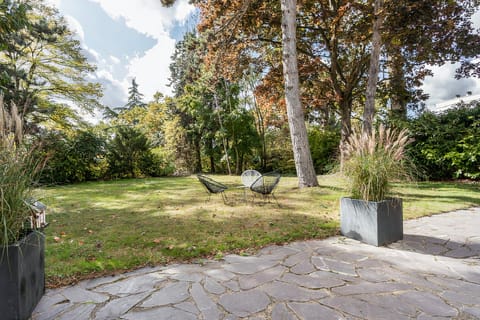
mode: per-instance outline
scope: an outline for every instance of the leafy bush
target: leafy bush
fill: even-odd
[[[436,114],[429,112],[424,113],[418,118],[410,122],[409,126],[409,130],[414,141],[408,148],[408,152],[417,168],[421,170],[426,178],[438,180],[457,178],[461,178],[480,179],[480,104],[475,106],[460,106],[454,109],[451,109],[441,114]]]
[[[329,172],[335,167],[337,158],[338,148],[340,141],[340,132],[337,130],[328,131],[320,129],[319,127],[310,127],[308,133],[309,143],[315,170],[317,174],[324,174]]]
[[[80,131],[71,137],[58,133],[51,133],[43,139],[43,143],[42,152],[47,155],[49,160],[41,176],[41,182],[59,184],[97,180],[103,178],[107,169],[105,157],[105,139],[99,135],[89,131]]]
[[[409,137],[406,130],[399,131],[390,129],[380,126],[379,130],[373,129],[371,134],[356,132],[351,135],[345,148],[345,160],[343,164],[342,172],[349,181],[349,188],[353,198],[371,201],[382,201],[387,197],[390,191],[391,180],[404,178],[408,177],[408,172],[405,161],[405,148],[410,142]]]

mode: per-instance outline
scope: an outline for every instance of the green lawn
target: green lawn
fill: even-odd
[[[323,238],[337,233],[339,225],[339,198],[346,195],[342,181],[337,175],[319,176],[320,188],[297,189],[297,177],[282,177],[276,195],[281,207],[272,202],[264,204],[258,200],[254,203],[243,203],[243,191],[239,189],[227,190],[230,205],[225,205],[219,195],[213,195],[210,200],[195,176],[111,181],[52,187],[38,190],[38,197],[48,205],[48,218],[46,258],[47,286],[68,284],[87,277],[133,269],[141,266],[163,264],[175,261],[189,261],[193,259],[218,258],[229,252],[244,254],[253,253],[255,249],[270,244],[279,244],[300,239]],[[404,217],[408,219],[461,208],[480,205],[479,184],[445,183],[398,184],[395,190],[404,198]],[[241,184],[239,176],[214,176],[217,180],[232,186]]]

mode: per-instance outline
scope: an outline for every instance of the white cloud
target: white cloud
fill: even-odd
[[[162,6],[160,0],[138,0],[134,1],[128,0],[91,0],[89,1],[97,2],[112,19],[117,19],[124,18],[127,26],[153,38],[159,39],[168,34],[168,29],[172,27],[175,22],[182,23],[195,8],[189,4],[187,0],[179,0],[173,7],[167,8]]]
[[[189,4],[187,0],[178,0],[173,7],[167,8],[162,6],[160,0],[138,0],[134,1],[128,0],[89,0],[98,3],[108,15],[114,19],[124,19],[127,26],[141,33],[156,39],[157,42],[155,46],[143,53],[129,59],[129,63],[127,69],[128,74],[122,83],[128,83],[127,88],[131,85],[131,79],[136,78],[140,92],[144,94],[145,101],[150,101],[156,92],[161,92],[167,95],[171,94],[171,88],[167,87],[168,81],[170,74],[169,66],[171,62],[171,57],[174,51],[175,40],[169,37],[169,31],[176,23],[183,24],[193,11],[194,7]]]
[[[79,22],[73,17],[69,15],[65,15],[64,17],[71,31],[75,32],[81,42],[84,42],[85,38],[84,36],[84,32],[83,28]]]
[[[97,71],[95,75],[94,81],[99,82],[102,86],[104,90],[104,95],[101,99],[101,103],[105,105],[113,108],[118,107],[125,105],[127,98],[127,92],[128,84],[125,78],[121,81],[114,78],[112,74],[108,71],[104,69]]]
[[[439,67],[432,67],[433,74],[435,75],[424,80],[423,90],[430,95],[430,99],[426,102],[427,106],[432,106],[446,100],[454,99],[456,95],[465,96],[469,90],[474,94],[480,94],[480,80],[475,78],[469,78],[457,80],[455,78],[455,71],[459,65],[457,64],[449,64],[449,63]]]
[[[146,52],[144,56],[131,59],[130,63],[128,67],[128,72],[130,80],[129,87],[131,83],[131,79],[135,77],[137,82],[139,85],[139,91],[144,94],[144,96],[147,101],[152,99],[154,94],[158,91],[167,95],[171,94],[171,88],[167,86],[170,73],[169,66],[170,62],[170,58],[175,46],[175,40],[165,37],[163,39],[159,39],[158,44]]]
[[[110,57],[109,57],[111,62],[115,64],[119,64],[121,61],[120,59],[114,56],[110,55]]]

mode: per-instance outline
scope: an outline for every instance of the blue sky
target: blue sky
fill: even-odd
[[[102,84],[104,88],[103,104],[112,107],[124,106],[127,99],[127,90],[135,76],[140,92],[144,94],[146,103],[151,100],[156,91],[168,95],[172,94],[168,85],[170,58],[174,51],[175,41],[180,39],[187,28],[193,28],[192,21],[193,6],[189,5],[187,0],[178,0],[174,7],[170,8],[161,7],[160,0],[46,0],[59,9],[60,13],[64,16],[72,29],[76,31],[85,53],[91,62],[97,66],[97,71],[92,79]],[[433,105],[452,98],[457,94],[464,95],[470,90],[474,95],[480,94],[480,81],[473,79],[454,80],[454,71],[458,65],[448,64],[441,67],[434,67],[435,76],[426,79],[423,88],[431,97],[426,105]],[[476,27],[480,29],[480,14],[477,14],[474,20]]]
[[[175,41],[181,38],[186,28],[190,28],[191,16],[194,11],[193,6],[189,5],[187,0],[180,0],[171,8],[163,8],[159,0],[46,0],[57,7],[81,42],[84,53],[91,63],[97,66],[97,72],[92,76],[92,80],[101,83],[104,88],[103,104],[112,107],[122,106],[126,104],[128,87],[131,86],[132,79],[136,78],[140,92],[144,94],[146,102],[150,101],[156,91],[168,95],[172,93],[168,85],[170,58],[174,51]]]

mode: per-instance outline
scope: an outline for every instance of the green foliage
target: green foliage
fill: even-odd
[[[9,15],[14,14],[14,20],[18,17],[23,23],[1,30],[2,35],[0,39],[2,50],[0,57],[1,90],[9,107],[15,103],[20,111],[20,119],[27,124],[24,128],[29,133],[36,132],[41,122],[49,120],[55,122],[66,123],[76,118],[78,123],[78,113],[76,109],[71,107],[72,104],[87,111],[91,111],[96,107],[100,107],[97,100],[101,93],[99,84],[89,82],[86,77],[96,69],[82,54],[80,42],[74,38],[74,34],[68,29],[65,20],[59,15],[57,10],[44,4],[43,1],[27,0],[18,5],[18,1],[2,1],[0,8],[0,17],[5,16],[2,20],[8,25]],[[62,103],[58,101],[67,101],[72,103]],[[5,12],[5,8],[11,8]],[[26,17],[26,21],[21,20]]]
[[[319,174],[324,174],[332,171],[336,165],[336,160],[338,157],[338,148],[340,141],[340,134],[339,130],[334,130],[328,131],[316,126],[311,126],[308,131],[309,144],[316,173]]]
[[[154,158],[151,152],[147,137],[140,131],[134,127],[126,126],[118,126],[115,131],[113,139],[107,144],[108,175],[114,178],[135,177],[144,175],[148,173],[149,167],[154,162]]]
[[[389,194],[391,187],[392,180],[405,178],[409,177],[405,162],[405,147],[410,143],[409,138],[406,130],[399,131],[387,129],[380,125],[378,131],[374,128],[370,134],[354,132],[349,139],[345,151],[345,160],[342,168],[342,172],[349,182],[349,188],[353,198],[369,201],[383,201]]]
[[[281,129],[272,128],[266,132],[267,156],[266,166],[265,171],[277,171],[281,172],[285,174],[295,174],[296,172],[290,135],[288,128],[285,126]]]
[[[79,182],[99,179],[104,177],[106,170],[105,149],[106,145],[106,141],[104,137],[91,131],[78,131],[71,137],[58,132],[50,134],[44,137],[43,142],[42,151],[48,158],[47,164],[42,172],[41,179],[41,183],[55,184],[59,184]]]
[[[435,114],[430,112],[426,112],[416,119],[412,120],[408,125],[414,142],[408,149],[410,155],[417,168],[421,169],[424,177],[437,180],[444,179],[461,178],[480,179],[480,104],[469,106],[460,106],[456,108],[448,110],[440,114]]]

